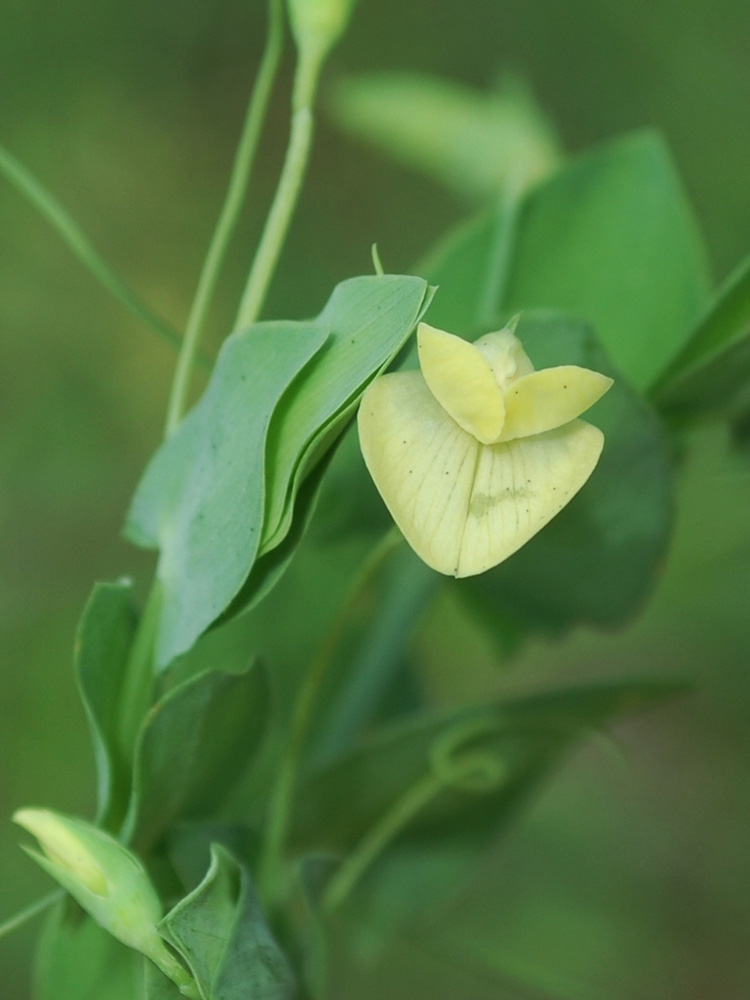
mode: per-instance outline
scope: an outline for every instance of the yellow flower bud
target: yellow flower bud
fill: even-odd
[[[338,41],[346,29],[355,0],[288,0],[288,9],[293,35],[300,50],[310,49],[316,51],[322,58]]]
[[[140,860],[109,834],[82,820],[44,809],[27,808],[16,811],[13,820],[36,837],[44,853],[24,848],[31,857],[66,889],[99,924],[121,942],[147,956],[177,985],[186,997],[199,997],[194,981],[166,946],[157,929],[162,913],[161,903]]]

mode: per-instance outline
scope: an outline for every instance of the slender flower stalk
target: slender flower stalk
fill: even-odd
[[[282,0],[270,0],[268,30],[264,53],[250,100],[225,199],[203,266],[192,304],[186,328],[184,344],[178,360],[169,402],[166,424],[166,436],[175,429],[186,408],[191,375],[205,323],[220,272],[245,199],[259,138],[266,115],[271,92],[277,72],[283,45],[283,15]]]
[[[280,892],[279,872],[288,831],[300,762],[323,684],[334,659],[341,637],[362,594],[384,562],[401,542],[401,533],[392,528],[374,547],[362,565],[344,601],[322,641],[298,692],[294,705],[286,743],[282,755],[268,810],[264,843],[260,867],[260,890],[267,900]]]
[[[258,319],[285,240],[305,175],[313,138],[314,122],[313,110],[319,77],[325,58],[346,29],[353,4],[351,0],[288,0],[289,17],[298,53],[292,100],[292,118],[289,142],[277,190],[254,259],[235,322],[235,328],[247,327]]]
[[[301,55],[296,72],[293,96],[290,138],[280,178],[274,198],[257,250],[235,322],[235,328],[247,327],[258,319],[285,240],[303,182],[311,148],[314,127],[313,104],[322,62],[315,53],[309,57]]]
[[[489,717],[477,719],[446,733],[433,744],[428,769],[390,807],[365,834],[335,872],[326,886],[322,899],[323,909],[329,913],[337,909],[349,896],[372,866],[398,836],[444,791],[450,788],[460,788],[466,792],[485,793],[500,786],[507,779],[507,770],[502,759],[487,749],[466,749],[467,741],[492,733],[497,727],[497,721]]]
[[[376,860],[396,837],[445,787],[441,777],[428,772],[403,794],[366,834],[337,870],[326,887],[322,900],[323,911],[330,913],[337,909],[347,898]]]
[[[120,701],[118,735],[123,760],[132,762],[140,728],[153,700],[154,678],[154,651],[161,611],[161,593],[158,581],[155,581],[145,604],[125,673]]]

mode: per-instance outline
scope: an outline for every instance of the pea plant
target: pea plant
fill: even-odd
[[[697,225],[661,137],[642,131],[568,159],[529,96],[510,87],[480,99],[424,77],[377,74],[348,82],[334,102],[342,126],[481,202],[482,208],[405,274],[386,274],[374,247],[372,273],[344,279],[310,321],[264,317],[263,307],[300,194],[312,142],[317,88],[326,58],[348,24],[352,0],[269,0],[267,38],[226,195],[183,334],[172,330],[115,275],[61,205],[9,152],[0,149],[0,171],[54,227],[111,293],[177,350],[163,441],[146,467],[124,521],[128,540],[157,554],[154,581],[142,602],[129,579],[95,584],[74,642],[76,679],[91,734],[96,770],[96,815],[85,819],[38,807],[20,808],[13,819],[39,842],[23,848],[60,886],[2,926],[3,933],[44,912],[33,989],[38,1000],[109,997],[125,1000],[283,1000],[338,997],[337,962],[351,947],[361,913],[384,912],[378,932],[385,941],[410,928],[469,876],[572,747],[619,718],[677,694],[672,680],[600,681],[457,705],[435,705],[410,679],[410,638],[436,594],[449,591],[508,655],[530,636],[560,637],[576,626],[612,629],[630,620],[648,599],[668,547],[684,432],[696,419],[741,417],[750,353],[750,268],[746,262],[720,290],[713,290]],[[216,358],[207,358],[201,339],[247,186],[288,32],[297,51],[288,150],[233,324]],[[256,635],[296,633],[309,653],[290,680],[280,675],[261,640],[240,668],[219,655],[238,615],[262,624]],[[334,599],[321,617],[309,610],[309,596],[335,578]],[[198,376],[205,385],[195,406],[188,406]]]

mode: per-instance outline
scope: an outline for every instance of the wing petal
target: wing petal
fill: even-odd
[[[545,432],[561,426],[576,418],[595,403],[613,385],[613,380],[605,375],[578,366],[568,365],[539,370],[524,376],[511,384],[505,391],[506,419],[500,435],[495,439],[502,442]]]

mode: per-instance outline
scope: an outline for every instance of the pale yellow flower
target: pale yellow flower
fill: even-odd
[[[536,371],[511,328],[486,335],[473,344],[422,323],[417,334],[421,372],[387,374],[373,381],[362,398],[358,421],[362,454],[379,492],[409,544],[426,563],[439,572],[460,577],[478,574],[507,559],[552,519],[584,485],[598,462],[604,440],[601,430],[577,418],[611,387],[611,378],[572,364]]]

